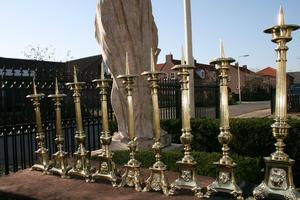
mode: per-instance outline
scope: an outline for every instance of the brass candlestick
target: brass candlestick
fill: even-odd
[[[74,65],[74,82],[65,84],[73,91],[73,97],[75,106],[76,122],[76,130],[75,139],[77,143],[78,147],[76,152],[74,154],[75,158],[75,162],[73,167],[68,173],[69,176],[77,176],[85,178],[86,182],[90,182],[90,166],[89,153],[85,148],[85,140],[86,136],[83,127],[80,103],[80,92],[82,88],[82,85],[86,84],[83,82],[78,82],[77,77],[76,67]]]
[[[161,156],[161,146],[162,146],[160,142],[160,116],[158,100],[158,76],[163,73],[159,72],[155,72],[155,64],[153,56],[153,52],[151,48],[151,70],[149,71],[143,72],[142,75],[148,76],[148,80],[151,91],[152,101],[153,112],[152,113],[152,120],[153,130],[155,142],[152,147],[155,153],[156,162],[154,163],[152,167],[150,167],[151,172],[150,176],[146,181],[146,185],[144,189],[143,188],[143,192],[146,192],[151,190],[158,191],[162,190],[165,195],[168,195],[168,182],[166,176],[165,177],[166,165],[160,160]]]
[[[138,77],[137,75],[130,75],[129,70],[128,54],[126,51],[126,75],[121,75],[117,76],[117,78],[122,79],[125,86],[125,88],[127,96],[127,101],[128,123],[128,136],[130,141],[128,142],[129,154],[130,158],[128,162],[124,165],[125,169],[121,182],[119,186],[123,186],[127,185],[130,186],[134,186],[136,191],[140,191],[142,190],[141,186],[143,183],[143,178],[141,173],[140,168],[141,163],[137,160],[135,158],[136,151],[137,147],[137,143],[135,135],[134,119],[133,106],[133,101],[132,97],[133,89],[134,79]]]
[[[40,106],[40,100],[44,97],[44,93],[37,93],[35,82],[34,78],[33,80],[33,94],[25,96],[27,97],[25,98],[29,98],[33,103],[35,113],[36,125],[36,140],[38,148],[35,152],[37,155],[37,159],[36,163],[32,166],[32,170],[42,171],[46,173],[50,167],[49,164],[48,149],[45,148],[45,143],[44,138],[45,140],[45,135],[43,131],[42,124]]]
[[[197,164],[195,160],[191,154],[191,143],[193,139],[193,135],[191,133],[190,117],[189,106],[189,91],[188,86],[189,78],[188,80],[189,74],[189,70],[193,70],[193,67],[184,63],[184,56],[182,51],[182,56],[181,65],[176,65],[171,69],[178,71],[177,74],[183,78],[180,80],[181,86],[181,98],[182,106],[181,104],[182,114],[182,134],[180,138],[181,142],[184,147],[184,157],[180,160],[176,162],[178,166],[179,170],[179,175],[177,179],[172,183],[169,192],[170,195],[174,195],[175,191],[178,189],[186,189],[190,190],[194,192],[196,197],[200,198],[204,196],[203,195],[200,190],[201,190],[196,181],[195,169],[195,165]]]
[[[275,144],[277,150],[268,157],[264,158],[266,166],[264,179],[260,185],[254,189],[253,194],[256,199],[262,199],[266,198],[281,199],[295,200],[300,198],[300,194],[295,189],[293,178],[292,167],[295,161],[288,156],[284,151],[284,139],[287,138],[289,126],[287,122],[287,98],[286,87],[287,89],[286,80],[286,53],[288,49],[286,43],[292,40],[291,33],[300,27],[297,25],[286,25],[284,22],[284,16],[282,6],[280,9],[278,20],[278,25],[265,30],[264,32],[272,34],[272,39],[271,41],[277,44],[277,48],[275,50],[277,54],[276,65],[277,65],[276,82],[276,100],[274,122],[271,126],[273,134],[277,141]]]
[[[116,182],[117,180],[115,163],[113,161],[113,155],[111,151],[109,149],[109,145],[111,144],[112,140],[112,136],[110,135],[108,123],[108,118],[107,99],[109,83],[113,80],[109,79],[105,79],[104,74],[104,67],[102,62],[101,67],[101,79],[97,79],[92,81],[96,83],[97,83],[97,88],[101,89],[100,90],[101,101],[102,121],[102,130],[100,138],[101,145],[101,150],[99,154],[98,155],[99,161],[98,170],[94,173],[92,174],[92,178],[93,182],[96,179],[101,178],[106,179],[110,181],[114,187],[117,186]]]
[[[211,198],[212,193],[219,192],[225,192],[231,194],[238,200],[243,200],[242,191],[236,183],[234,173],[234,168],[236,164],[229,155],[229,151],[230,149],[228,145],[231,141],[232,135],[230,132],[229,118],[228,95],[228,72],[230,64],[236,60],[229,58],[225,58],[224,51],[223,43],[221,40],[221,58],[218,58],[209,63],[215,65],[218,71],[219,82],[220,88],[220,133],[218,137],[219,142],[222,146],[223,156],[219,161],[214,163],[217,167],[217,179],[211,184],[207,188],[207,192],[205,195],[206,198]]]
[[[48,171],[52,173],[60,175],[63,178],[68,178],[67,173],[70,168],[68,167],[67,158],[67,152],[64,151],[64,135],[62,131],[61,112],[61,102],[66,95],[65,94],[61,94],[59,93],[58,84],[57,78],[56,77],[55,86],[55,94],[49,95],[48,96],[50,99],[51,97],[54,102],[56,116],[55,120],[56,134],[55,142],[57,147],[57,152],[53,154],[53,161],[54,159],[53,167]]]

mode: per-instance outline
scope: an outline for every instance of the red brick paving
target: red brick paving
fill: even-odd
[[[149,199],[153,200],[164,199],[170,199],[174,200],[181,199],[187,200],[191,199],[195,199],[192,193],[188,191],[179,191],[177,195],[168,198],[159,192],[151,192],[143,193],[134,191],[134,189],[129,187],[123,188],[115,188],[110,185],[110,183],[105,182],[87,183],[83,180],[77,179],[61,179],[59,176],[45,175],[40,172],[29,170],[31,169],[26,169],[0,178],[0,197],[9,195],[10,197],[14,197],[20,199],[24,199],[29,198],[43,200],[54,200],[52,199],[61,200],[88,200],[92,199],[107,200],[138,200]],[[213,179],[209,177],[198,176],[197,179],[201,187],[204,187],[211,183]],[[178,173],[172,172],[167,172],[167,176],[170,182],[176,179]],[[149,174],[149,170],[143,170],[145,180]]]

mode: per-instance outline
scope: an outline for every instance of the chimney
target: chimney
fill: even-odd
[[[173,55],[170,53],[171,54],[167,54],[166,57],[166,63],[172,63],[173,59]]]

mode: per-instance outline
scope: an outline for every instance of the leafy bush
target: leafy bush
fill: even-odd
[[[238,164],[235,170],[237,180],[246,180],[253,183],[259,183],[261,180],[261,171],[260,173],[261,167],[259,161],[259,159],[255,158],[244,157],[238,156],[233,155],[233,158],[236,162]],[[196,169],[196,173],[199,175],[215,177],[216,173],[216,167],[212,163],[218,161],[221,156],[220,153],[193,152],[192,154],[197,162]],[[182,158],[183,154],[179,151],[173,151],[169,152],[162,152],[162,160],[167,166],[169,171],[177,171],[177,167],[176,162]],[[138,152],[136,157],[142,164],[142,168],[147,168],[151,166],[155,161],[154,153],[150,151],[142,151]],[[116,151],[114,154],[114,160],[118,165],[123,165],[127,162],[128,158],[128,151]]]
[[[275,151],[274,144],[276,141],[272,134],[272,131],[270,127],[274,120],[267,118],[255,118],[241,119],[237,118],[230,121],[231,132],[233,136],[233,139],[230,145],[232,153],[243,156],[255,157],[260,158],[262,169],[264,165],[262,157],[268,156]],[[221,147],[217,139],[219,132],[219,119],[194,119],[191,121],[192,133],[195,136],[192,144],[193,150],[197,151],[214,152],[221,152]],[[289,119],[288,122],[291,127],[289,131],[289,135],[286,140],[286,147],[285,149],[291,158],[296,160],[294,171],[295,181],[296,185],[300,185],[300,151],[298,151],[300,144],[300,120],[294,119]],[[172,134],[173,143],[180,143],[181,127],[181,120],[168,120],[161,123],[163,129]]]
[[[237,154],[236,159],[239,159],[239,156],[257,157],[259,167],[264,168],[263,157],[268,156],[275,151],[274,143],[276,142],[272,134],[272,131],[270,127],[274,120],[267,118],[253,118],[243,119],[238,118],[230,120],[231,133],[234,136],[230,145],[232,154]],[[221,152],[221,146],[218,142],[217,137],[219,133],[219,119],[192,119],[191,121],[192,133],[194,137],[192,147],[194,151],[209,152]],[[289,119],[288,122],[291,127],[289,130],[289,135],[286,140],[286,146],[285,151],[289,154],[290,158],[295,159],[294,174],[295,179],[294,180],[296,185],[300,185],[300,151],[298,151],[300,144],[300,120],[294,119]],[[163,121],[161,123],[162,128],[172,135],[172,143],[180,143],[181,129],[181,120],[175,119]],[[242,162],[241,166],[236,169],[237,176],[241,177],[240,173],[245,174],[242,176],[246,177],[247,171],[249,174],[246,180],[254,182],[258,177],[253,175],[251,171],[253,167],[243,164],[248,162]],[[173,155],[170,151],[167,155],[163,154],[163,158],[169,163],[169,169],[173,170],[177,169],[175,163],[180,157],[177,152]],[[197,168],[199,174],[210,175],[215,173],[207,166]],[[211,162],[218,160],[205,160],[206,156],[202,156],[199,165],[209,165],[212,169]],[[123,164],[126,162],[128,157],[126,152],[124,151]],[[153,163],[154,157],[150,156],[147,163]],[[115,122],[110,122],[115,125],[113,127],[114,131],[118,130]],[[148,165],[143,164],[144,167],[148,167]],[[216,156],[220,154],[212,154]]]

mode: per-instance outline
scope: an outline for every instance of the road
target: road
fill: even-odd
[[[242,104],[230,105],[229,108],[230,116],[233,117],[239,116],[247,113],[251,113],[251,112],[263,110],[270,109],[270,101],[259,101],[255,102],[242,102]]]

